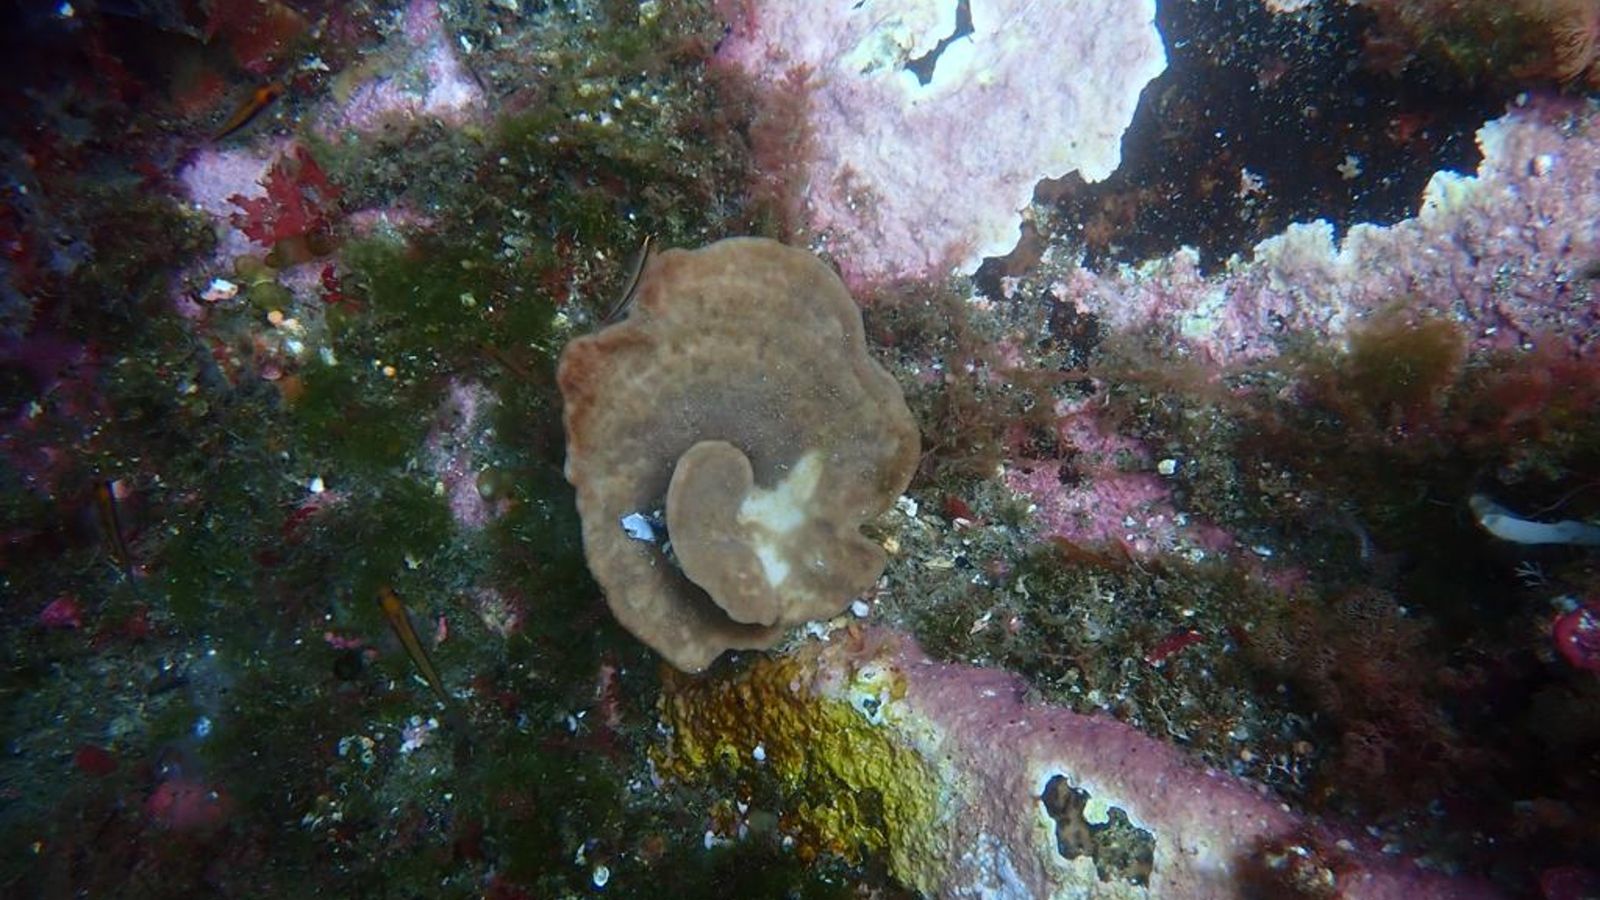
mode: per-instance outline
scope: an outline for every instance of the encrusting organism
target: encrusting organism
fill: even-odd
[[[619,622],[683,671],[701,671],[726,649],[770,648],[791,625],[834,615],[877,580],[886,562],[883,549],[859,533],[859,526],[887,509],[909,483],[920,455],[918,430],[895,380],[867,354],[860,311],[836,274],[813,254],[766,239],[731,238],[694,251],[670,250],[648,258],[626,319],[568,344],[558,367],[567,434],[566,478],[576,487],[587,561]]]

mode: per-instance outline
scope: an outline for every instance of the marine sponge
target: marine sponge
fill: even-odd
[[[810,838],[795,846],[803,859],[812,851],[825,849],[857,862],[869,857],[883,858],[895,878],[929,896],[936,894],[944,864],[956,851],[945,785],[955,777],[889,728],[849,700],[819,697],[801,687],[813,678],[812,653],[820,645],[808,642],[800,652],[762,660],[721,678],[666,678],[658,707],[670,737],[652,753],[657,773],[689,784],[723,773],[744,784],[770,775],[782,787],[788,828]],[[904,689],[888,672],[868,670],[852,681],[864,704],[888,700]]]
[[[734,237],[695,251],[670,250],[651,259],[640,276],[636,303],[627,320],[569,343],[558,367],[567,434],[567,479],[576,487],[587,561],[619,622],[683,671],[700,671],[727,649],[770,648],[790,625],[835,614],[876,580],[886,562],[882,549],[859,533],[860,524],[884,511],[909,482],[919,457],[919,435],[897,383],[867,355],[860,312],[835,273],[810,253],[765,239]]]
[[[1120,165],[1122,141],[1144,88],[1166,68],[1153,0],[1079,0],[1056,4],[1027,0],[721,0],[729,31],[717,47],[718,60],[747,74],[775,116],[798,106],[805,126],[791,129],[807,138],[758,163],[762,168],[798,171],[805,219],[818,240],[825,240],[851,286],[941,276],[952,266],[972,272],[985,257],[1008,254],[1019,241],[1022,217],[1040,180],[1076,173],[1090,183],[1108,178]]]
[[[1006,672],[933,662],[909,636],[884,628],[854,629],[827,642],[809,641],[778,657],[701,679],[665,678],[659,709],[667,737],[655,754],[656,772],[684,782],[717,780],[743,787],[775,779],[784,829],[850,859],[878,856],[896,880],[930,898],[1142,898],[1337,897],[1377,900],[1488,900],[1499,895],[1490,884],[1444,876],[1346,829],[1303,816],[1256,786],[1193,761],[1181,750],[1107,717],[1086,716],[1031,701],[1020,679]]]

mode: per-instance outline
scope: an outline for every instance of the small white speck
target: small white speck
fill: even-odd
[[[1157,470],[1158,474],[1169,477],[1175,474],[1178,468],[1178,460],[1171,458],[1161,459],[1157,464]]]
[[[205,289],[200,295],[200,299],[205,302],[212,303],[233,298],[239,293],[239,286],[233,282],[220,277],[212,279]]]
[[[975,621],[969,629],[969,633],[974,635],[987,628],[991,621],[993,614],[992,610],[986,612]]]
[[[212,731],[212,720],[206,716],[201,716],[196,720],[193,731],[197,738],[203,739],[209,736]]]
[[[602,864],[595,867],[592,872],[592,883],[597,888],[602,888],[609,882],[610,874],[609,868]]]
[[[764,745],[758,743],[752,751],[752,758],[758,762],[763,762],[766,760],[767,756]]]
[[[307,485],[307,490],[313,494],[322,494],[325,490],[325,483],[320,475],[310,479]]]
[[[864,618],[870,613],[870,606],[865,600],[857,599],[851,602],[850,609],[852,614],[859,618]]]
[[[1257,194],[1265,194],[1265,182],[1262,177],[1246,168],[1240,168],[1240,186],[1237,192],[1237,196],[1242,199]]]
[[[655,530],[650,519],[642,514],[634,512],[620,518],[620,524],[625,533],[632,539],[652,543],[656,541]]]
[[[826,624],[820,621],[812,621],[806,623],[803,627],[803,633],[809,637],[825,641],[829,640],[830,630]]]

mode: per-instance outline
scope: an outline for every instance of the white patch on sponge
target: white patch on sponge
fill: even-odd
[[[800,458],[785,477],[772,489],[753,488],[741,504],[737,520],[742,524],[755,526],[760,532],[759,536],[753,536],[752,547],[762,565],[768,583],[777,588],[788,578],[791,568],[781,539],[797,530],[808,518],[806,510],[816,492],[822,473],[821,458],[816,452],[810,452]]]

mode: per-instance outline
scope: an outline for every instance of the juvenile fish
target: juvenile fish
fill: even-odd
[[[256,118],[263,110],[284,93],[285,89],[281,83],[274,82],[255,89],[236,109],[212,136],[212,141],[220,141],[243,128]]]
[[[644,270],[653,252],[654,235],[647,235],[632,261],[622,295],[605,314],[601,320],[601,325],[609,325],[618,320],[627,313],[635,300]]]
[[[450,699],[437,672],[422,645],[412,625],[404,603],[388,585],[379,588],[378,597],[381,609],[393,630],[413,662],[440,701],[448,706]]]
[[[124,535],[118,501],[116,497],[114,480],[103,479],[96,482],[94,490],[96,508],[101,527],[106,537],[108,547],[114,562],[130,585],[134,583],[133,561]]]

